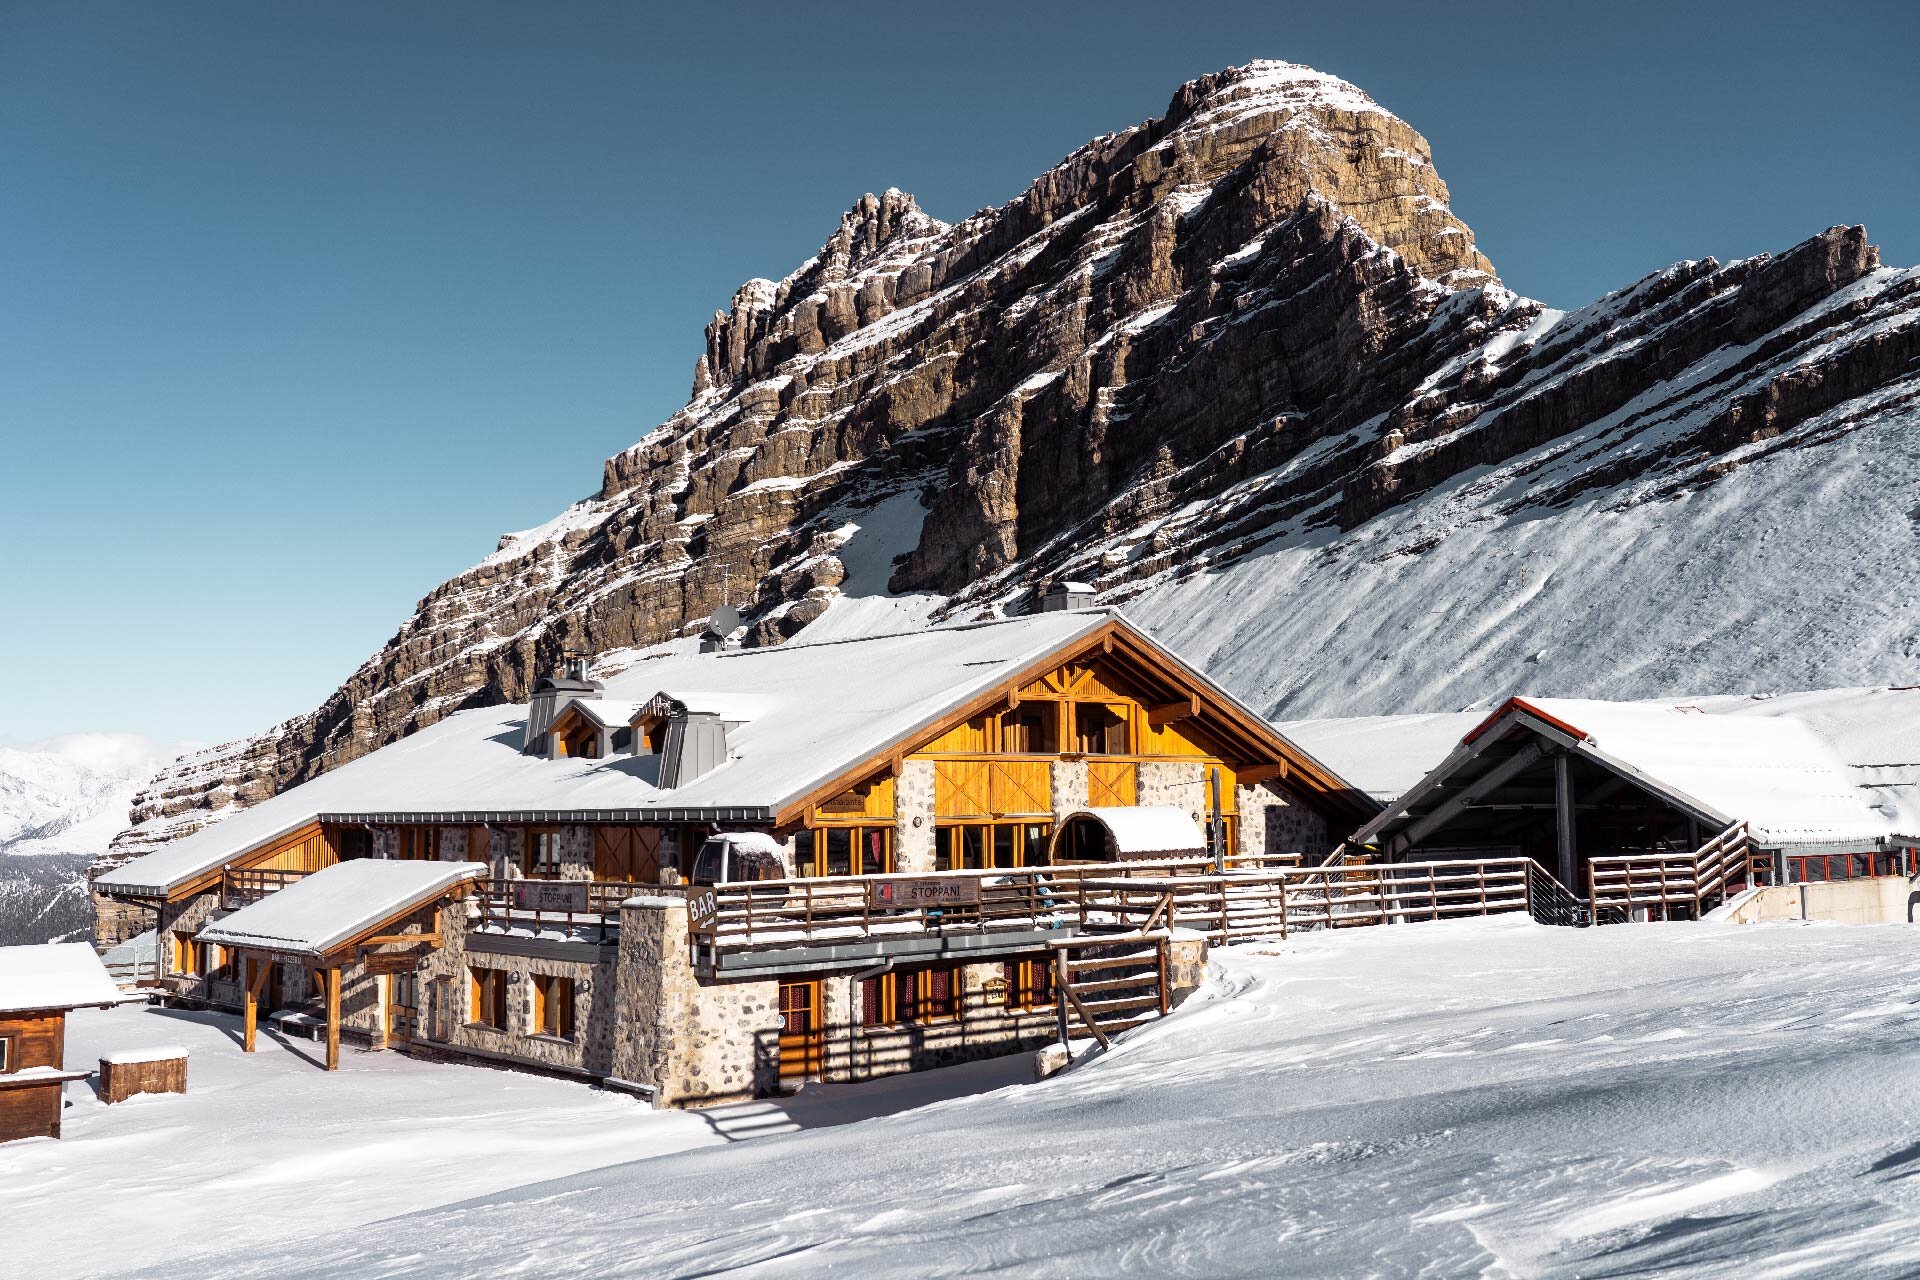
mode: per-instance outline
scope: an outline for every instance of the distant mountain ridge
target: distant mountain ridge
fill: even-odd
[[[158,743],[138,735],[114,733],[69,734],[16,747],[0,746],[0,945],[54,940],[86,929],[88,914],[84,880],[85,869],[106,851],[115,834],[126,826],[133,799],[140,787],[189,744]]]
[[[1456,216],[1425,139],[1350,83],[1292,63],[1256,62],[1183,85],[1163,118],[1093,140],[1005,205],[947,225],[895,190],[859,200],[816,256],[782,281],[749,280],[707,328],[687,407],[605,464],[599,491],[428,594],[397,634],[315,712],[164,771],[139,798],[115,860],[354,758],[463,707],[521,699],[565,649],[613,653],[686,635],[723,602],[742,607],[750,643],[1018,609],[1048,580],[1082,577],[1272,714],[1299,716],[1452,709],[1509,689],[1642,696],[1905,682],[1920,669],[1920,599],[1901,568],[1920,559],[1920,271],[1884,269],[1861,227],[1834,227],[1777,256],[1676,264],[1572,313],[1509,292]]]

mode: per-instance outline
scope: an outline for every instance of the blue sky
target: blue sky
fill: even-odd
[[[1187,4],[840,6],[261,5],[0,3],[0,677],[0,739],[100,728],[212,740],[241,735],[312,707],[384,640],[430,587],[597,486],[601,464],[684,401],[705,321],[748,276],[780,277],[816,249],[861,192],[899,185],[947,220],[1002,201],[1086,138],[1159,114],[1183,79],[1262,56],[1306,62],[1353,80],[1428,136],[1458,211],[1510,286],[1560,306],[1577,305],[1678,258],[1779,250],[1835,222],[1865,222],[1891,264],[1920,263],[1920,20],[1913,5],[1679,5]]]

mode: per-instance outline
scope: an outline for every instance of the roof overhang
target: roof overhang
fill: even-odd
[[[1494,749],[1524,735],[1535,739],[1540,756],[1575,755],[1646,791],[1717,831],[1731,825],[1736,818],[1609,753],[1588,733],[1519,697],[1511,697],[1464,737],[1459,745],[1416,785],[1384,809],[1353,836],[1354,844],[1386,843],[1445,805],[1456,805],[1463,812],[1473,805],[1476,783],[1490,790],[1506,780],[1500,776],[1504,765]]]

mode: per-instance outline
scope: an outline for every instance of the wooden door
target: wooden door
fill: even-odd
[[[821,984],[818,980],[779,984],[779,999],[783,1022],[779,1039],[780,1061],[780,1079],[799,1080],[817,1076],[820,1072],[824,1056],[825,1036]]]
[[[413,972],[389,974],[386,984],[388,1004],[386,1013],[388,1047],[404,1051],[409,1048],[416,1033],[419,1019],[417,978]]]

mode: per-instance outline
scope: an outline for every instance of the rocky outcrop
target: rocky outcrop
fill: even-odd
[[[897,190],[859,200],[816,256],[783,281],[750,280],[708,327],[686,407],[606,464],[599,492],[430,593],[396,635],[317,711],[161,777],[139,801],[121,857],[223,803],[250,803],[466,707],[519,699],[564,650],[608,653],[682,636],[724,602],[743,608],[750,643],[775,643],[819,616],[846,584],[845,540],[865,510],[917,493],[927,510],[891,568],[892,589],[934,594],[949,613],[1015,608],[1030,589],[1062,573],[1091,579],[1110,599],[1241,556],[1278,538],[1353,528],[1462,472],[1550,447],[1564,457],[1526,502],[1558,502],[1631,471],[1700,486],[1755,456],[1755,442],[1790,449],[1913,392],[1918,276],[1881,269],[1860,228],[1835,228],[1776,258],[1680,264],[1566,316],[1505,290],[1457,217],[1424,138],[1351,85],[1301,66],[1260,62],[1183,85],[1163,118],[1089,142],[1005,205],[947,226]]]

